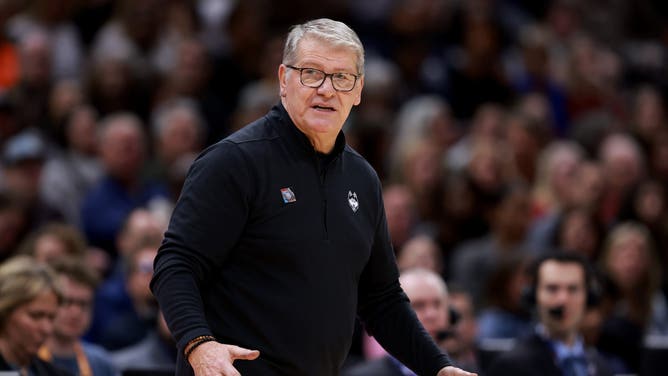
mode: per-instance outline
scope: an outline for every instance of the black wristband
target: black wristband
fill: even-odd
[[[202,344],[207,342],[216,341],[215,337],[209,336],[204,336],[191,343],[189,347],[187,349],[184,355],[186,360],[187,361],[190,355],[194,350],[196,348]]]

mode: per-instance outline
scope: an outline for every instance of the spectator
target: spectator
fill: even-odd
[[[466,9],[463,19],[461,42],[461,53],[464,58],[457,60],[449,73],[450,77],[449,84],[447,88],[454,116],[458,119],[467,120],[471,119],[478,108],[485,103],[507,104],[513,99],[513,92],[507,84],[507,80],[501,68],[499,55],[502,49],[502,34],[499,30],[499,26],[490,15],[470,16],[478,10],[473,6],[464,5]]]
[[[213,73],[212,60],[203,43],[196,39],[189,39],[182,42],[178,47],[178,53],[176,63],[158,89],[156,96],[159,106],[183,98],[195,101],[204,120],[202,125],[206,125],[205,144],[209,145],[219,140],[221,135],[229,133],[229,126],[225,126],[227,119],[230,104],[224,102],[212,81]]]
[[[45,225],[34,232],[24,241],[20,248],[19,253],[27,254],[39,262],[52,263],[62,258],[71,258],[85,261],[87,256],[87,251],[85,239],[79,230],[75,227],[63,223],[53,222]]]
[[[512,156],[516,172],[527,184],[532,184],[535,180],[539,154],[547,146],[550,136],[550,132],[546,124],[537,119],[533,116],[516,110],[516,112],[512,112],[506,116],[505,137],[508,143]]]
[[[110,20],[99,30],[91,47],[90,55],[94,61],[101,61],[111,59],[119,59],[128,62],[134,74],[143,79],[153,80],[159,72],[166,72],[173,63],[176,57],[177,42],[171,38],[175,35],[167,32],[169,25],[165,22],[168,15],[161,7],[161,3],[156,0],[150,0],[139,2],[123,1],[117,2],[116,16]]]
[[[478,327],[478,341],[483,341],[487,339],[515,339],[525,336],[530,333],[532,329],[530,316],[522,300],[522,294],[527,284],[527,270],[529,259],[525,254],[509,254],[498,259],[491,271],[485,287],[486,304],[481,310],[477,317]]]
[[[83,201],[81,216],[83,229],[90,244],[102,248],[108,252],[113,260],[117,257],[117,250],[114,243],[117,235],[126,216],[135,208],[146,206],[166,199],[167,195],[166,189],[160,184],[142,181],[140,174],[145,162],[146,154],[145,138],[140,120],[135,116],[128,113],[118,113],[103,119],[99,135],[101,161],[105,170],[105,174],[99,183],[93,187]]]
[[[583,162],[584,152],[580,146],[570,141],[557,141],[548,146],[541,154],[538,161],[537,178],[532,190],[532,222],[529,235],[530,243],[534,251],[539,253],[544,252],[550,248],[562,215],[567,210],[577,205],[576,198],[579,194],[584,195],[585,179],[579,179],[580,166]]]
[[[442,153],[456,142],[459,136],[459,131],[452,116],[448,103],[438,96],[425,96],[416,97],[404,103],[398,112],[393,137],[394,142],[391,147],[390,162],[390,172],[394,179],[402,179],[402,173],[406,172],[403,164],[409,152],[416,144],[420,144],[427,139],[435,143],[438,150]]]
[[[437,342],[450,335],[451,325],[451,313],[449,308],[447,286],[440,276],[432,271],[420,268],[406,269],[401,273],[400,282],[410,301],[413,308],[428,334]],[[398,375],[416,375],[397,360],[386,353],[381,357],[352,367],[342,374],[349,376],[373,376]]]
[[[642,146],[644,151],[648,151],[651,146],[655,141],[656,134],[662,130],[665,130],[668,126],[664,105],[665,101],[658,88],[650,85],[641,85],[635,90],[631,106],[630,131]]]
[[[98,343],[102,342],[102,338],[112,321],[118,317],[129,315],[133,312],[132,300],[126,287],[126,282],[128,278],[128,267],[131,256],[138,249],[149,246],[158,248],[165,226],[150,212],[145,209],[135,209],[126,218],[116,241],[119,257],[114,264],[109,265],[106,270],[106,278],[99,287],[95,296],[94,308],[94,314],[91,327],[86,335],[86,339]]]
[[[45,142],[35,131],[25,131],[9,139],[5,146],[2,157],[3,172],[4,178],[0,183],[0,189],[3,189],[21,204],[25,208],[27,215],[27,226],[28,230],[34,230],[49,222],[63,220],[63,215],[55,208],[44,201],[40,195],[40,185],[44,163],[48,156]]]
[[[619,217],[623,201],[635,185],[639,183],[646,175],[645,158],[639,145],[632,137],[624,133],[614,133],[603,139],[600,147],[599,156],[604,180],[602,198],[599,214],[601,222],[608,227]]]
[[[656,244],[656,250],[664,266],[668,255],[665,250],[668,245],[668,232],[666,231],[668,224],[668,204],[666,201],[666,188],[659,181],[652,179],[645,179],[640,182],[632,189],[624,200],[620,209],[619,222],[627,222],[629,221],[638,222],[647,227],[651,234]]]
[[[518,43],[520,48],[521,60],[515,72],[511,72],[511,82],[515,90],[520,94],[539,93],[543,95],[548,102],[550,110],[550,123],[554,124],[553,133],[560,135],[565,135],[569,124],[568,114],[566,104],[566,88],[554,77],[550,67],[550,55],[551,37],[549,31],[544,27],[537,24],[531,24],[523,28],[520,32]]]
[[[84,96],[83,89],[78,81],[62,79],[64,80],[55,81],[49,95],[48,104],[48,110],[45,128],[43,132],[48,139],[52,147],[59,150],[67,146],[66,124],[72,112],[78,107],[84,105]]]
[[[141,76],[133,72],[129,61],[113,57],[105,59],[91,61],[87,74],[83,77],[85,94],[96,111],[103,117],[119,112],[131,112],[143,119],[147,119],[150,111],[151,87],[140,79]]]
[[[478,357],[476,351],[476,342],[478,327],[476,315],[471,297],[469,293],[455,285],[449,284],[449,302],[453,312],[456,312],[458,318],[455,324],[452,328],[451,335],[446,338],[442,341],[442,345],[455,362],[466,369],[479,370]]]
[[[58,0],[60,1],[32,1],[25,11],[11,18],[8,23],[7,27],[9,35],[20,42],[34,31],[43,32],[48,38],[47,43],[52,47],[51,70],[55,79],[75,79],[83,67],[84,57],[84,51],[77,31],[74,26],[71,18],[74,7],[74,2]]]
[[[574,208],[565,211],[560,217],[550,248],[555,249],[561,249],[567,252],[571,252],[580,254],[590,262],[594,263],[598,260],[603,241],[604,234],[604,230],[593,213],[585,208]]]
[[[397,257],[397,263],[400,271],[416,268],[422,268],[433,272],[442,275],[444,269],[442,252],[439,246],[433,239],[426,235],[417,235],[408,240],[399,251]]]
[[[103,173],[98,154],[97,123],[97,113],[90,105],[81,105],[75,107],[69,115],[65,127],[66,149],[46,162],[41,183],[40,191],[46,202],[60,210],[68,223],[81,227],[81,208],[83,200],[88,192],[102,177]]]
[[[642,340],[646,334],[668,335],[668,306],[665,296],[660,289],[661,271],[651,235],[645,226],[632,222],[617,224],[608,235],[600,260],[600,268],[611,280],[620,293],[613,305],[613,313],[604,319],[598,344],[601,349],[624,360],[632,372],[638,372],[640,368]]]
[[[206,133],[206,125],[198,108],[193,101],[185,99],[165,103],[154,111],[152,133],[152,139],[155,143],[154,150],[155,157],[150,166],[150,175],[153,180],[168,181],[170,171],[186,156],[200,153],[204,146]],[[170,199],[175,202],[180,192],[170,192]]]
[[[53,335],[49,337],[39,351],[39,357],[43,360],[51,363],[76,375],[115,376],[116,372],[110,360],[109,355],[104,349],[97,345],[81,341],[81,337],[91,323],[93,298],[98,278],[80,259],[62,257],[53,264],[63,292],[63,301],[59,308],[55,317]]]
[[[177,350],[175,342],[161,312],[159,312],[157,316],[155,325],[141,341],[133,345],[118,350],[112,353],[112,360],[117,369],[124,373],[130,373],[134,371],[141,371],[147,373],[153,372],[174,373],[176,365]]]
[[[443,185],[445,172],[442,164],[443,152],[433,140],[425,138],[419,140],[408,146],[404,158],[401,162],[399,177],[397,181],[406,185],[410,190],[415,200],[416,209],[419,217],[430,226],[436,225],[440,218],[441,212],[439,209],[439,205],[443,192]]]
[[[535,187],[532,193],[532,204],[533,218],[539,219],[547,216],[554,217],[559,211],[571,206],[573,199],[573,191],[577,184],[577,170],[584,157],[584,152],[578,144],[568,141],[558,141],[549,145],[541,154],[538,161],[537,178]]]
[[[150,333],[156,322],[158,313],[157,303],[149,288],[149,283],[153,273],[153,261],[157,253],[157,246],[143,246],[129,254],[125,261],[125,288],[131,302],[131,309],[113,316],[100,337],[100,342],[107,350],[114,351],[138,343]]]
[[[595,304],[593,272],[585,260],[575,255],[558,254],[544,256],[536,262],[532,271],[532,288],[528,293],[527,298],[534,301],[539,323],[534,333],[520,340],[510,352],[499,355],[492,363],[487,373],[488,376],[511,375],[534,375],[538,374],[553,375],[612,375],[599,355],[593,349],[585,348],[582,337],[579,333],[579,327],[584,317],[588,305]]]
[[[48,124],[48,102],[52,84],[52,47],[49,43],[48,35],[43,31],[35,30],[30,32],[20,40],[18,45],[20,70],[18,82],[10,88],[7,94],[13,103],[18,129],[35,128],[44,130]]]
[[[469,166],[474,154],[474,148],[479,145],[489,144],[501,141],[506,132],[504,120],[505,114],[504,108],[496,104],[487,103],[477,107],[473,117],[464,136],[447,150],[446,160],[449,170],[457,172],[465,169]]]
[[[384,187],[383,194],[384,208],[387,216],[388,228],[392,241],[395,252],[402,247],[404,243],[419,232],[421,227],[413,194],[405,184],[389,184]]]
[[[52,335],[54,328],[54,319],[63,298],[55,274],[52,269],[44,264],[37,263],[28,256],[19,256],[3,263],[0,267],[0,370],[19,374],[65,376],[70,374],[40,359],[37,355],[39,348]]]
[[[526,246],[526,234],[529,222],[529,203],[528,190],[525,185],[519,183],[509,185],[500,196],[497,204],[492,213],[491,230],[486,236],[466,242],[454,250],[450,271],[452,280],[470,293],[477,311],[485,305],[484,290],[495,264],[507,255],[523,253],[528,253]]]

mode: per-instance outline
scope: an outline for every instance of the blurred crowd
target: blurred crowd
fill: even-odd
[[[324,16],[347,22],[358,33],[367,51],[362,102],[345,124],[346,140],[372,164],[383,181],[387,218],[400,269],[428,268],[448,284],[460,329],[447,330],[450,354],[465,364],[475,365],[475,345],[485,339],[514,339],[532,329],[531,309],[521,302],[522,289],[527,285],[526,269],[531,260],[553,250],[583,254],[597,270],[603,295],[602,303],[590,309],[581,329],[586,342],[605,354],[620,373],[639,372],[647,337],[668,334],[668,110],[668,3],[657,0],[548,0],[372,0],[368,1],[166,0],[5,0],[0,2],[0,261],[24,254],[49,264],[73,257],[95,272],[94,294],[79,305],[90,312],[78,334],[109,356],[117,370],[146,367],[169,368],[176,354],[149,288],[153,259],[190,164],[201,150],[262,115],[278,101],[277,68],[281,61],[283,38],[291,24]],[[352,360],[377,356],[372,340],[360,333],[351,351]],[[137,358],[138,348],[155,350],[152,354]]]

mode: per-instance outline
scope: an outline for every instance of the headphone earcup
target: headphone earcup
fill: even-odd
[[[600,289],[596,283],[598,283],[596,281],[592,281],[587,291],[587,298],[586,303],[587,307],[593,307],[597,306],[600,302],[602,298]]]
[[[449,319],[450,327],[454,326],[458,323],[461,318],[461,314],[455,309],[451,306],[449,308],[448,306],[449,312]]]
[[[534,307],[536,303],[536,291],[534,286],[526,286],[522,291],[522,298],[521,296],[522,303],[527,310],[532,310]]]

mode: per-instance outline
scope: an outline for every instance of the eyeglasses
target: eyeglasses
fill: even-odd
[[[300,81],[302,85],[313,88],[318,88],[322,86],[326,78],[329,76],[333,87],[336,91],[343,92],[347,92],[351,91],[355,88],[356,82],[359,76],[351,73],[327,73],[321,70],[313,68],[297,67],[289,65],[285,66],[300,72]]]
[[[79,299],[75,298],[65,297],[62,301],[62,306],[64,307],[68,307],[76,305],[77,306],[82,309],[87,309],[91,307],[92,303],[90,300],[84,299]]]

